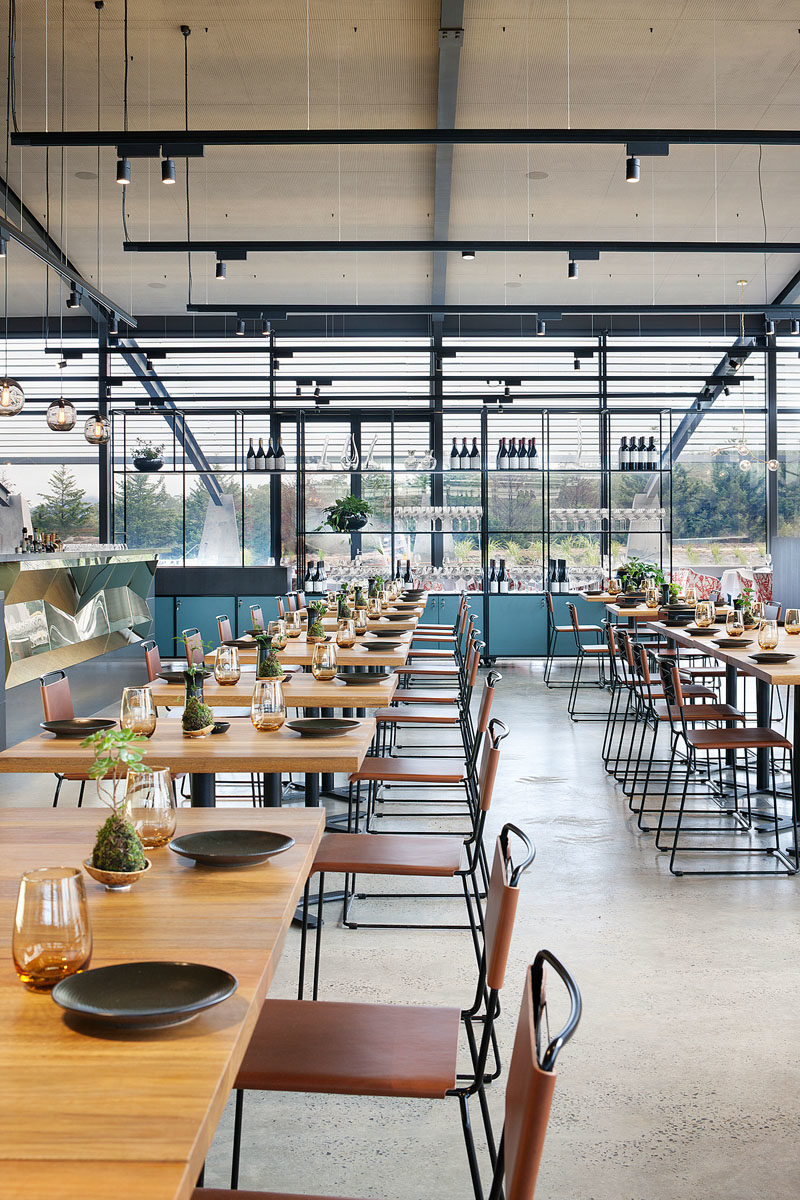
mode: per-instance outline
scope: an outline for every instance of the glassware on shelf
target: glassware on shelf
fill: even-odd
[[[287,641],[287,630],[285,621],[282,619],[268,621],[267,632],[272,640],[272,646],[276,651],[280,651],[285,648]]]
[[[220,646],[216,652],[214,667],[214,675],[217,683],[224,686],[231,686],[239,682],[241,674],[241,668],[238,648],[230,646]]]
[[[88,966],[92,951],[92,937],[83,876],[80,869],[69,867],[45,867],[24,872],[20,882],[12,938],[12,954],[17,973],[24,984],[33,990],[49,990],[63,978],[81,971]]]
[[[350,435],[349,439],[346,439],[339,460],[339,464],[342,470],[349,472],[357,471],[360,463],[360,457],[356,445],[354,436]]]
[[[338,649],[336,643],[332,642],[322,642],[315,644],[312,656],[311,668],[314,678],[321,681],[330,681],[336,676],[338,668]]]
[[[367,471],[376,470],[375,457],[374,458],[375,448],[378,440],[378,436],[376,433],[372,439],[367,455],[364,462],[364,470]]]
[[[298,638],[303,631],[304,625],[302,613],[298,610],[286,613],[285,622],[285,630],[288,638],[293,639]]]
[[[126,804],[130,819],[145,849],[156,848],[167,844],[175,833],[177,822],[177,810],[170,772],[168,768],[155,768],[151,770],[128,770],[126,782]]]
[[[758,639],[759,645],[762,650],[772,650],[776,648],[778,644],[778,626],[776,620],[768,619],[764,619],[761,624],[758,635]]]
[[[149,687],[125,687],[122,694],[120,710],[120,728],[131,730],[147,738],[151,737],[155,731],[157,722],[156,712],[152,694]]]
[[[355,644],[356,638],[356,630],[354,618],[343,618],[338,621],[337,628],[336,641],[337,645],[343,648],[350,648]]]
[[[251,722],[257,731],[274,731],[282,727],[286,719],[286,710],[282,686],[279,680],[266,678],[256,680],[251,703]]]
[[[784,623],[785,632],[789,635],[796,635],[800,634],[800,609],[794,608],[788,608],[786,612]]]
[[[319,462],[319,469],[322,471],[326,471],[330,469],[328,459],[328,453],[330,438],[326,437],[324,444],[322,453]]]
[[[699,601],[695,608],[695,623],[698,628],[708,628],[713,624],[715,617],[715,604],[711,601]]]
[[[726,631],[729,637],[734,639],[742,637],[745,631],[743,612],[739,609],[733,609],[727,614],[726,621]]]

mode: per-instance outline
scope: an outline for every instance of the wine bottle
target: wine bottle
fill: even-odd
[[[490,594],[496,594],[499,590],[496,571],[495,560],[491,558],[490,563],[490,568],[488,580],[488,590]]]
[[[547,585],[548,589],[551,593],[556,591],[556,560],[549,558],[548,562]]]
[[[268,445],[265,457],[264,469],[268,471],[273,471],[276,467],[276,454],[271,435],[268,441]]]
[[[566,572],[566,560],[558,559],[557,561],[556,584],[556,591],[561,594],[567,590],[566,581],[567,577]]]
[[[504,558],[499,558],[499,571],[497,575],[497,593],[504,594],[508,593],[509,587],[509,581],[506,573],[505,562]]]
[[[477,443],[477,438],[473,436],[472,443],[472,448],[469,455],[469,465],[471,469],[480,469],[480,454]]]
[[[508,469],[508,454],[506,446],[506,440],[504,436],[500,441],[496,461],[496,468],[500,470]]]
[[[311,590],[313,595],[317,595],[320,590],[320,582],[321,578],[320,573],[320,562],[318,561],[312,577],[312,586]]]
[[[507,464],[509,469],[513,470],[517,469],[518,464],[517,460],[518,458],[516,446],[516,438],[512,436],[508,456],[508,462]]]
[[[529,469],[535,469],[537,465],[538,454],[536,446],[536,438],[530,438],[528,445],[528,465]]]
[[[618,469],[621,471],[627,471],[629,468],[629,454],[627,438],[628,437],[624,436],[621,439],[618,454]]]
[[[454,437],[449,459],[450,469],[459,469],[460,465],[460,458],[457,443],[457,438]]]
[[[255,457],[255,469],[259,471],[266,471],[266,458],[263,446],[263,438],[259,438],[259,446],[258,451]]]
[[[318,563],[318,593],[324,596],[327,594],[327,580],[325,570],[324,560],[320,559]]]
[[[463,470],[469,468],[469,451],[467,445],[466,436],[462,440],[462,447],[459,456],[459,468]]]
[[[304,592],[307,594],[313,594],[313,578],[312,563],[310,559],[307,564],[304,579]]]
[[[410,584],[412,581],[411,563],[410,558],[406,560],[405,572],[403,577],[405,584]]]
[[[658,470],[658,452],[655,443],[654,435],[650,435],[649,444],[647,449],[648,467],[650,471],[654,471]]]
[[[246,470],[251,471],[256,470],[256,456],[253,444],[254,440],[251,436],[249,440],[249,449],[246,456]]]
[[[395,572],[394,576],[395,580],[400,580],[402,576],[401,571],[401,560],[399,557],[396,561],[396,565]]]
[[[629,470],[636,471],[639,469],[637,443],[635,435],[629,438]]]
[[[277,444],[274,451],[274,469],[280,471],[286,470],[286,456],[281,442],[280,433],[278,433],[277,440]]]
[[[517,469],[523,470],[528,468],[528,459],[526,445],[526,439],[520,436],[518,444],[518,452]]]

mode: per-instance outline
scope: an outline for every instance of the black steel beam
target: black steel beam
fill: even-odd
[[[463,44],[463,0],[441,0],[440,25],[438,33],[439,55],[437,97],[437,128],[451,128],[455,126],[461,48]],[[445,304],[447,263],[446,250],[436,243],[446,242],[449,232],[451,199],[453,143],[436,143],[435,154],[433,211],[434,216],[433,229],[434,233],[431,298],[433,306],[441,306]]]
[[[60,131],[31,130],[11,132],[11,145],[34,147],[127,147],[131,154],[137,147],[154,157],[178,143],[184,156],[191,147],[220,146],[459,145],[615,145],[627,147],[629,143],[650,143],[649,154],[661,154],[664,146],[679,145],[698,146],[731,145],[800,146],[800,128],[777,130],[773,129],[605,128],[486,128],[390,128],[242,129],[155,130],[143,131],[108,130]],[[646,156],[649,147],[639,145],[639,153]]]
[[[434,306],[430,304],[348,304],[284,303],[238,304],[233,300],[229,303],[187,303],[186,310],[192,313],[226,313],[246,318],[271,317],[275,311],[282,316],[289,314],[316,314],[321,315],[368,314],[392,316],[402,315],[429,315],[434,311],[443,315],[516,315],[538,317],[547,321],[557,321],[564,315],[610,316],[627,314],[639,316],[658,315],[772,315],[778,320],[800,315],[800,304],[787,306],[771,304],[708,304],[606,305],[600,304],[588,305],[560,304],[557,309],[547,303],[515,304],[492,303]]]
[[[573,258],[585,260],[588,254],[653,254],[800,254],[800,241],[775,241],[623,240],[577,240],[568,238],[537,240],[512,239],[446,238],[443,215],[433,239],[261,240],[256,239],[226,240],[219,239],[195,240],[130,241],[123,243],[123,249],[130,253],[166,254],[171,253],[214,253],[221,261],[249,253],[405,253],[409,252],[443,254],[471,250],[489,253],[546,253],[563,252]],[[444,196],[443,182],[441,196],[437,179],[436,201]]]

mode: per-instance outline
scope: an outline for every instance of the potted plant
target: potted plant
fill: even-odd
[[[618,569],[617,574],[624,591],[629,592],[641,591],[649,581],[661,586],[665,585],[665,579],[662,571],[655,564],[634,557]]]
[[[283,666],[278,658],[277,652],[272,643],[272,638],[265,634],[260,634],[255,637],[257,648],[257,656],[256,679],[276,679],[282,681],[285,677]]]
[[[198,664],[192,664],[183,672],[185,683],[185,705],[181,720],[183,733],[187,736],[194,737],[208,736],[214,726],[213,710],[205,703],[203,693],[203,681],[209,674],[204,667]]]
[[[309,622],[306,638],[307,642],[312,643],[316,643],[324,641],[326,636],[322,622],[322,619],[326,611],[326,607],[323,602],[317,601],[308,605],[308,618]]]
[[[360,584],[355,586],[354,605],[356,610],[363,609],[367,607],[365,598],[363,594],[363,588]]]
[[[163,466],[164,445],[157,445],[139,437],[134,444],[133,457],[134,467],[141,472],[155,472],[160,470]]]
[[[142,737],[131,730],[110,729],[96,733],[83,740],[82,745],[93,750],[94,758],[89,771],[90,777],[95,779],[98,797],[112,811],[98,832],[92,854],[83,864],[88,874],[111,891],[126,891],[152,866],[144,853],[142,843],[135,829],[127,817],[125,797],[117,800],[117,786],[130,768],[142,773],[151,769],[143,763]]]
[[[759,619],[752,610],[755,602],[755,597],[754,586],[747,584],[742,587],[741,594],[741,606],[745,630],[750,630],[759,625]]]
[[[374,511],[372,507],[368,502],[350,495],[336,501],[324,510],[326,517],[319,529],[327,526],[335,532],[344,534],[355,532],[363,528]]]
[[[337,599],[337,616],[339,620],[350,619],[354,616],[348,601],[348,591],[347,584],[342,584]]]

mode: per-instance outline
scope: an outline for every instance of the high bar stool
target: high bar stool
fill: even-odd
[[[572,687],[570,683],[566,682],[550,683],[557,641],[559,634],[571,634],[573,630],[572,622],[568,625],[558,625],[556,621],[554,604],[552,594],[548,589],[544,591],[547,625],[547,645],[545,667],[543,679],[546,686],[551,689]],[[601,635],[603,631],[600,625],[590,624],[586,625],[579,625],[579,632],[584,633],[593,633]]]
[[[575,665],[568,704],[568,712],[571,720],[606,720],[606,714],[594,711],[578,711],[575,707],[580,686],[595,686],[602,689],[606,684],[605,665],[609,655],[608,646],[601,642],[586,644],[581,640],[581,627],[575,605],[567,602],[577,652]],[[598,668],[597,684],[586,684],[581,680],[585,662],[595,661]],[[602,629],[597,625],[597,634],[602,634]]]

